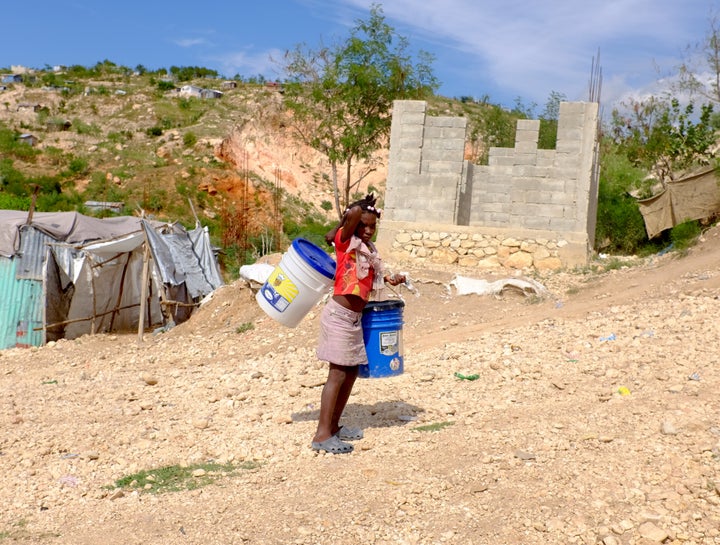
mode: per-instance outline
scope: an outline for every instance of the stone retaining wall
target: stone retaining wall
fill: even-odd
[[[514,269],[558,270],[571,264],[575,265],[584,264],[586,248],[584,241],[560,238],[517,230],[485,229],[481,232],[472,227],[445,225],[429,225],[422,227],[409,222],[396,222],[381,220],[380,229],[381,253],[397,263],[454,265],[459,267],[484,270],[505,268]]]

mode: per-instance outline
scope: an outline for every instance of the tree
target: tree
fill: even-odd
[[[687,54],[686,58],[678,68],[678,82],[674,90],[681,93],[685,92],[689,93],[691,97],[696,94],[714,103],[720,103],[720,22],[716,13],[710,16],[708,32],[700,43],[686,47]]]
[[[538,142],[538,149],[555,149],[557,141],[557,135],[559,116],[560,102],[567,100],[566,95],[557,91],[552,91],[549,96],[543,113],[540,117],[540,124]]]
[[[421,51],[416,62],[408,52],[408,42],[386,23],[380,6],[373,4],[368,20],[358,20],[347,39],[333,46],[321,46],[313,51],[301,44],[286,53],[281,67],[286,77],[284,84],[285,105],[293,113],[295,134],[304,142],[327,156],[330,164],[336,209],[339,214],[350,201],[350,194],[370,171],[359,173],[358,179],[352,180],[352,168],[358,160],[369,160],[375,151],[381,147],[390,132],[392,102],[397,99],[423,98],[432,94],[438,85],[431,68],[432,56]],[[341,188],[338,173],[341,164],[346,168]]]
[[[506,110],[498,105],[490,104],[488,95],[479,100],[479,107],[465,112],[468,119],[469,137],[473,147],[471,159],[475,164],[487,165],[490,147],[513,147],[515,142],[517,115]]]
[[[612,113],[612,134],[615,142],[621,145],[633,164],[647,170],[664,186],[667,181],[673,180],[678,172],[697,165],[706,165],[714,155],[712,148],[715,142],[714,130],[711,121],[713,110],[712,104],[704,104],[696,120],[694,103],[689,103],[683,108],[677,98],[664,99],[653,96],[643,101],[630,100],[630,104],[622,104],[628,115],[621,115],[617,108]]]

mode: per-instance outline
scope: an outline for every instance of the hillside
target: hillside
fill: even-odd
[[[251,238],[288,219],[300,222],[309,217],[328,222],[335,214],[328,208],[333,199],[326,158],[294,140],[291,126],[282,108],[282,95],[277,86],[233,83],[237,86],[224,88],[219,80],[200,80],[192,82],[196,87],[211,88],[222,87],[222,98],[199,98],[178,93],[178,89],[162,92],[153,78],[147,76],[113,75],[104,80],[73,81],[71,87],[49,87],[38,84],[13,83],[0,93],[0,125],[36,138],[36,156],[12,158],[15,169],[27,176],[51,177],[70,172],[64,178],[62,190],[67,196],[79,191],[80,201],[124,202],[124,213],[138,214],[141,209],[159,219],[194,224],[190,200],[203,223],[209,223],[220,243],[220,218],[241,223]],[[383,188],[386,166],[384,161],[364,182],[360,190]]]
[[[291,197],[300,197],[314,213],[324,215],[327,211],[319,205],[332,197],[327,158],[295,140],[291,120],[282,110],[282,89],[278,85],[204,79],[169,84],[153,74],[138,75],[116,66],[111,73],[69,81],[63,73],[38,72],[24,77],[28,83],[11,83],[0,87],[0,126],[35,137],[37,154],[35,158],[14,157],[17,169],[28,175],[55,176],[77,159],[86,167],[80,172],[75,171],[64,191],[78,190],[89,199],[123,197],[127,210],[134,211],[139,206],[162,217],[180,213],[185,219],[191,211],[177,197],[191,197],[210,219],[217,214],[225,198],[235,199],[244,179],[250,179],[253,187],[264,193],[275,191],[276,184]],[[430,99],[429,110],[433,115],[468,115],[481,110],[486,106],[439,97]],[[370,187],[381,190],[385,180],[387,149],[380,149],[376,158],[375,169],[361,185],[360,193]],[[184,87],[219,91],[219,98],[198,98]],[[477,143],[469,143],[468,157],[478,153]],[[355,168],[354,175],[367,169],[362,163]]]

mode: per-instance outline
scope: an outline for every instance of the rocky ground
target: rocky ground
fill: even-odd
[[[603,272],[565,272],[539,278],[550,294],[527,297],[510,288],[500,296],[458,295],[447,287],[454,273],[473,276],[469,271],[414,269],[407,264],[420,296],[403,290],[405,373],[395,377],[359,380],[346,412],[346,424],[364,427],[365,435],[350,455],[317,454],[310,449],[326,368],[314,356],[319,307],[292,330],[270,320],[256,304],[252,290],[241,281],[221,289],[189,321],[165,333],[146,334],[141,344],[135,335],[100,335],[33,348],[0,351],[0,476],[0,543],[97,544],[291,544],[589,544],[720,543],[720,330],[716,319],[720,306],[720,233],[715,227],[686,256],[668,254],[634,262],[631,267]],[[193,468],[187,484],[215,477],[206,487],[152,494],[152,481],[140,488],[115,486],[119,478],[174,465]],[[199,468],[206,462],[229,464],[233,471]],[[463,380],[455,375],[478,375],[478,380]]]

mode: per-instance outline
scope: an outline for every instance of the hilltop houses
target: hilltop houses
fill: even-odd
[[[185,97],[208,98],[217,99],[222,98],[223,92],[216,90],[203,88],[198,86],[192,85],[184,85],[177,91],[177,95]]]

